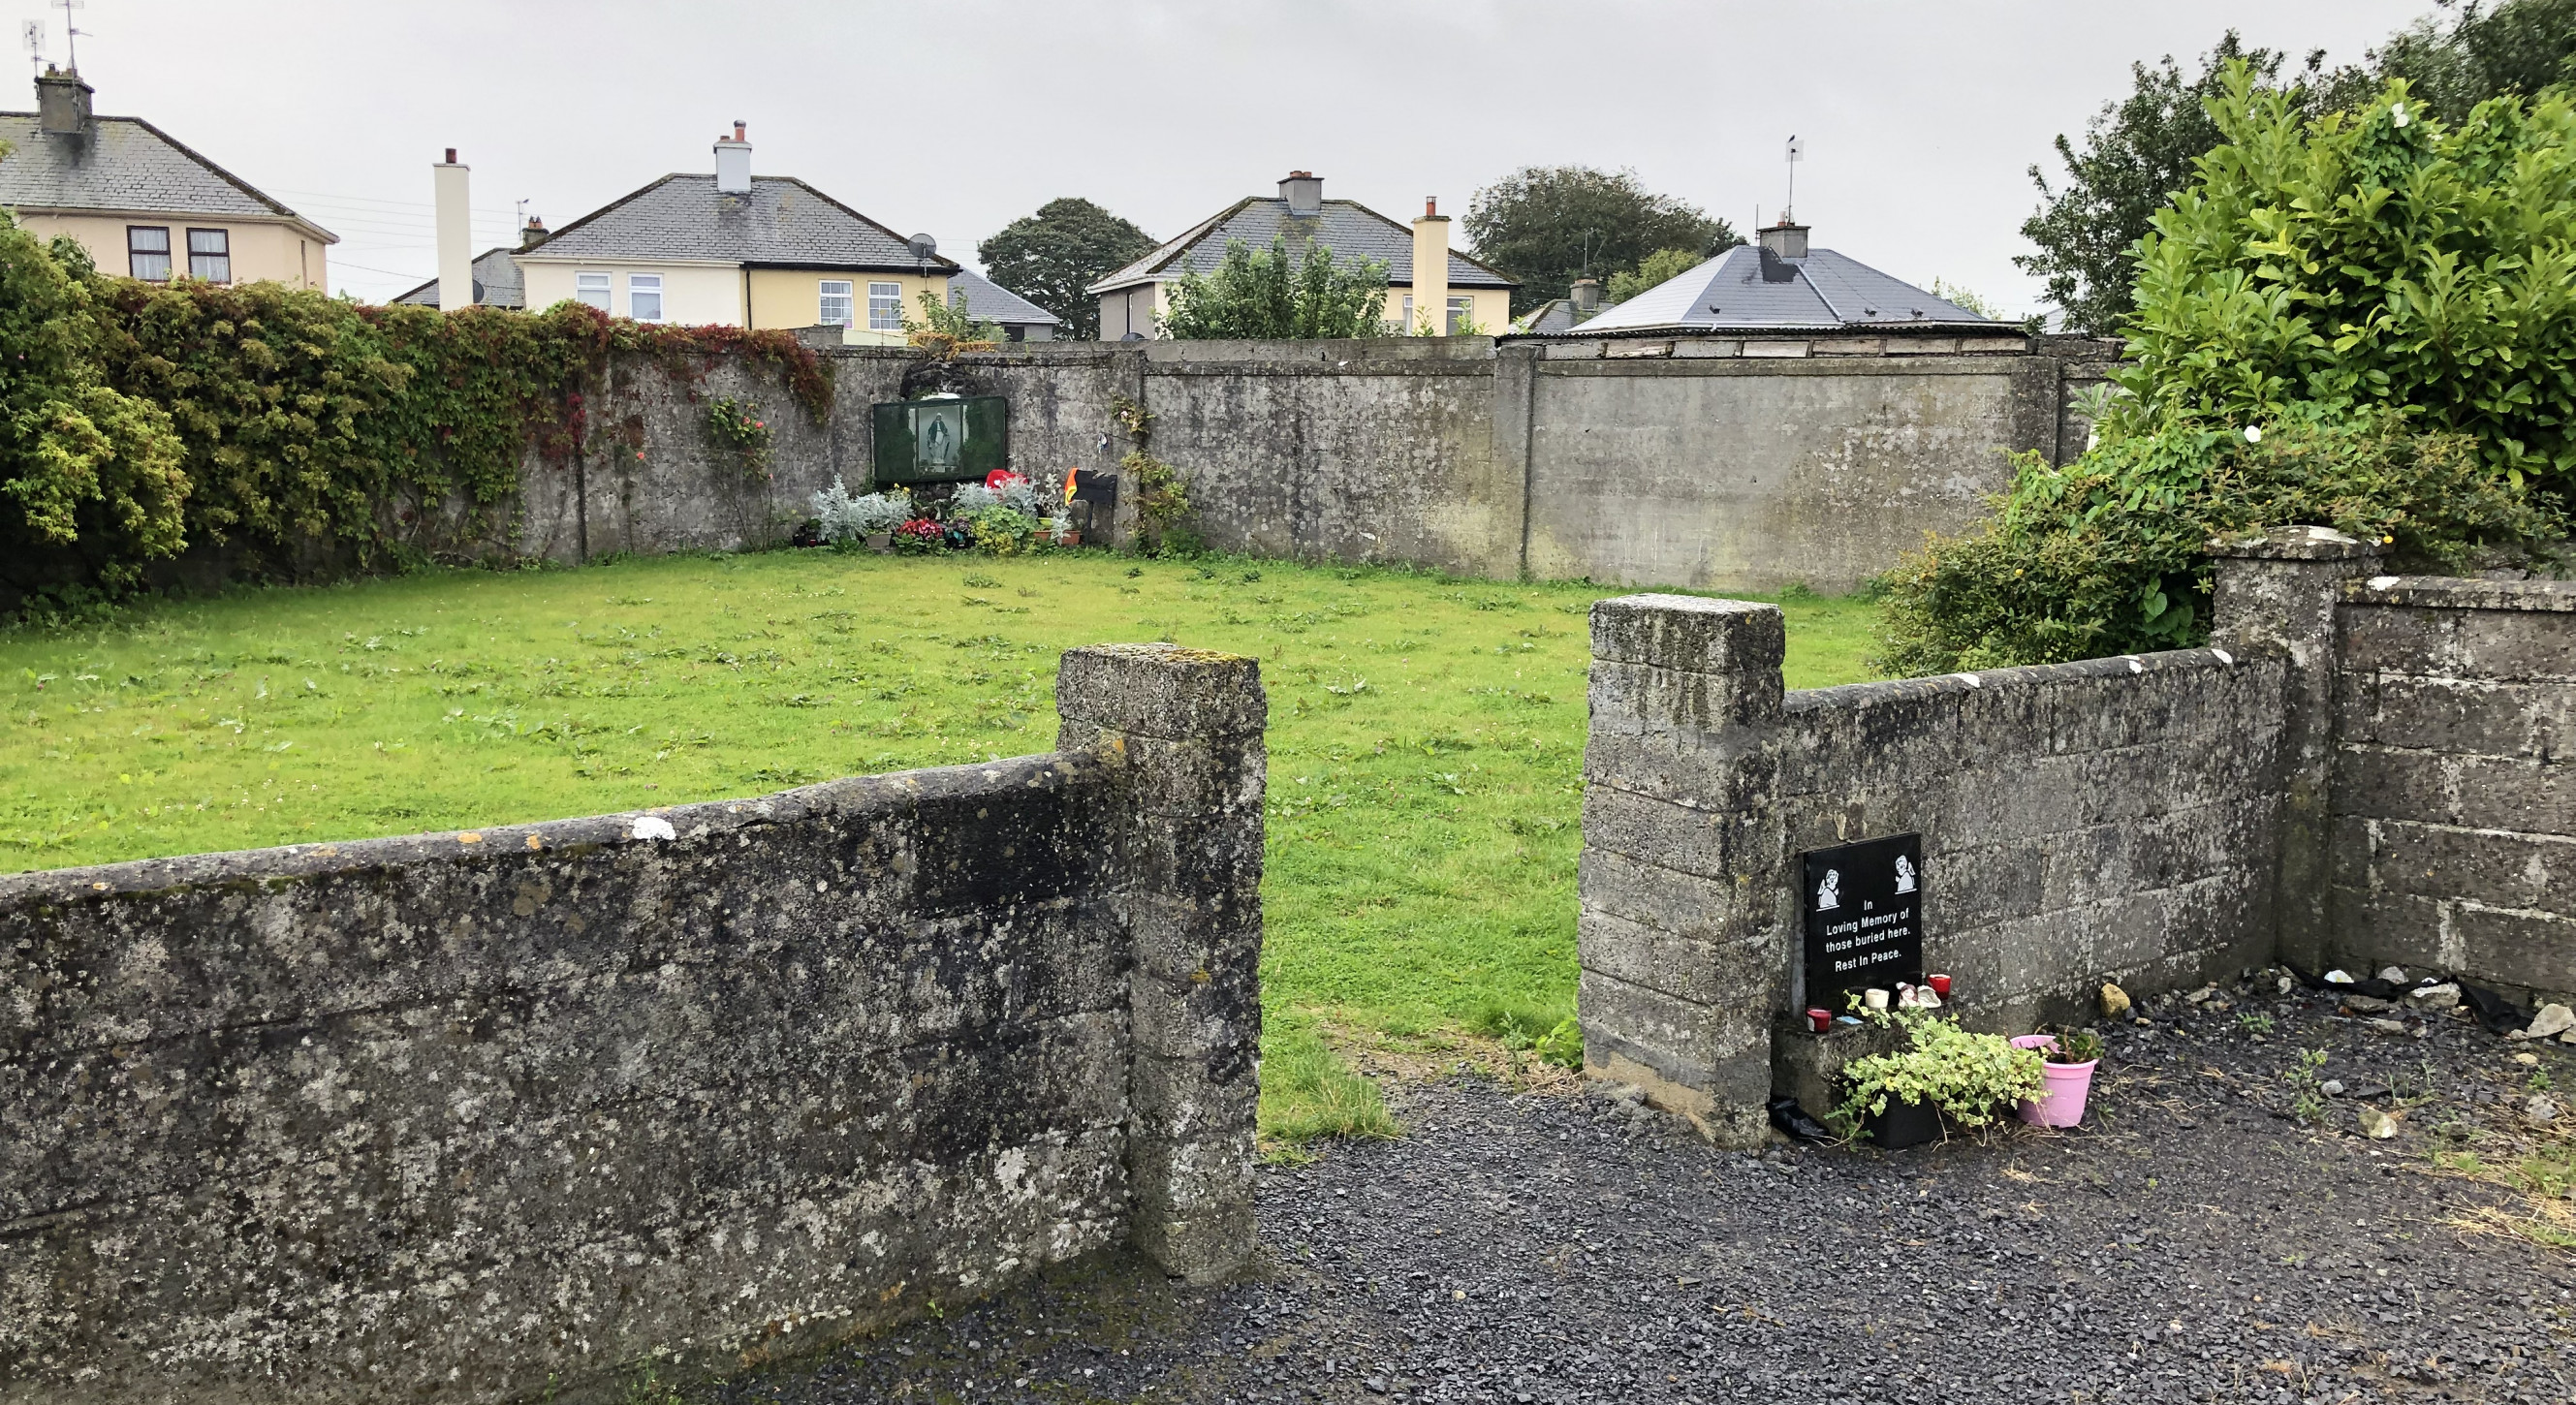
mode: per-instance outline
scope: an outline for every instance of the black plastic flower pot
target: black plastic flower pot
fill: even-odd
[[[1864,1118],[1864,1128],[1872,1140],[1883,1149],[1897,1151],[1941,1138],[1943,1126],[1937,1106],[1931,1103],[1890,1099],[1884,1112]]]

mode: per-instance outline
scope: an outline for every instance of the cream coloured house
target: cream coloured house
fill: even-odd
[[[851,344],[903,344],[906,312],[917,318],[923,292],[946,301],[956,264],[933,253],[916,253],[907,239],[795,178],[754,176],[742,123],[717,143],[715,174],[671,174],[508,255],[518,272],[524,307],[539,310],[571,299],[638,321],[776,329],[839,325]]]
[[[1388,267],[1389,288],[1384,312],[1391,329],[1443,335],[1471,332],[1498,334],[1509,328],[1509,297],[1517,284],[1499,271],[1449,247],[1448,219],[1430,208],[1409,227],[1354,201],[1322,198],[1322,178],[1300,170],[1279,181],[1277,197],[1246,197],[1088,288],[1099,300],[1102,341],[1158,336],[1174,284],[1186,273],[1208,274],[1224,259],[1230,243],[1239,241],[1259,253],[1284,236],[1294,258],[1312,244],[1328,248],[1338,260],[1372,259]]]
[[[36,79],[38,111],[0,114],[0,138],[10,149],[0,160],[0,204],[40,239],[66,234],[81,244],[101,271],[158,283],[185,276],[220,283],[273,281],[299,288],[328,289],[326,251],[338,238],[139,118],[94,115],[91,89],[75,72],[54,70]]]

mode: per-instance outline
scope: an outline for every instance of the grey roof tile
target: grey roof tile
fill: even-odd
[[[1287,235],[1292,253],[1300,257],[1309,241],[1319,242],[1339,259],[1369,258],[1387,264],[1390,283],[1408,286],[1412,281],[1412,229],[1351,200],[1325,200],[1317,216],[1291,216],[1284,198],[1248,197],[1142,258],[1091,285],[1093,294],[1178,276],[1184,271],[1205,275],[1220,264],[1231,241],[1240,241],[1257,251],[1266,251],[1281,234]],[[1501,273],[1452,248],[1448,260],[1451,287],[1510,288],[1518,285]]]
[[[1061,320],[1038,305],[971,271],[961,269],[948,275],[953,303],[962,292],[967,312],[976,317],[1006,324],[1026,324],[1061,325]]]
[[[758,266],[910,272],[919,267],[902,236],[836,201],[799,179],[755,176],[749,196],[719,196],[712,174],[673,174],[561,228],[527,253],[548,260],[666,260],[748,264]],[[936,257],[929,264],[934,272],[954,271],[954,261]]]
[[[1829,249],[1811,249],[1806,259],[1771,259],[1767,277],[1764,254],[1757,245],[1737,246],[1568,330],[1576,335],[1649,330],[1833,330],[1936,326],[2011,329],[2015,324],[1993,321]]]
[[[523,275],[509,248],[494,248],[476,257],[472,265],[477,302],[482,305],[510,308],[524,308],[526,304]],[[433,278],[393,299],[391,303],[437,306],[437,279]]]
[[[10,153],[0,160],[0,205],[18,209],[137,211],[222,217],[300,220],[329,239],[329,233],[137,117],[94,116],[87,132],[79,136],[43,132],[37,113],[0,113],[0,139],[9,143]]]

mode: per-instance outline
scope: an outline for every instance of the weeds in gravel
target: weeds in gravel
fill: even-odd
[[[1578,1070],[1583,1066],[1583,1045],[1579,1024],[1572,1010],[1560,1005],[1543,1008],[1495,1002],[1478,1011],[1467,1023],[1470,1029],[1499,1041],[1506,1049],[1565,1069]]]
[[[2248,1011],[2238,1014],[2237,1021],[2240,1027],[2249,1034],[2260,1036],[2268,1036],[2274,1031],[2274,1019],[2270,1014]]]
[[[2576,1142],[2561,1134],[2511,1154],[2510,1160],[2489,1160],[2477,1151],[2435,1151],[2430,1159],[2443,1172],[2513,1191],[2521,1198],[2518,1207],[2480,1206],[2447,1221],[2456,1227],[2481,1232],[2507,1234],[2553,1249],[2576,1249]]]
[[[2294,1092],[2292,1115],[2304,1125],[2315,1125],[2324,1119],[2326,1111],[2324,1096],[2320,1087],[2322,1070],[2328,1059],[2328,1053],[2323,1047],[2299,1050],[2294,1057],[2294,1065],[2282,1075]]]

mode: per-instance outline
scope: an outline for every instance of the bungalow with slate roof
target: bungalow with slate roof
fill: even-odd
[[[1101,301],[1101,340],[1157,336],[1170,304],[1170,288],[1185,272],[1204,275],[1219,266],[1231,242],[1240,241],[1256,251],[1266,251],[1284,234],[1293,256],[1301,258],[1308,243],[1321,244],[1339,260],[1374,259],[1388,266],[1387,320],[1393,328],[1415,326],[1416,248],[1439,250],[1448,275],[1439,296],[1445,308],[1441,331],[1498,333],[1510,324],[1509,298],[1518,283],[1480,261],[1447,248],[1446,218],[1429,209],[1413,230],[1354,201],[1322,199],[1322,178],[1297,170],[1281,181],[1277,198],[1247,197],[1087,289]]]
[[[520,274],[524,306],[537,310],[571,299],[640,321],[786,330],[837,324],[851,344],[903,344],[905,313],[916,315],[923,292],[944,300],[958,265],[932,252],[917,255],[905,238],[796,178],[752,176],[744,123],[735,123],[733,134],[715,142],[716,173],[668,175],[510,255]]]
[[[267,281],[320,290],[328,289],[326,250],[338,238],[139,118],[93,115],[92,90],[73,70],[50,70],[36,80],[38,111],[0,114],[0,138],[10,149],[0,160],[0,203],[39,239],[66,234],[81,244],[101,271],[159,283],[181,276],[219,283]]]
[[[949,275],[950,302],[968,312],[971,316],[1000,324],[1008,341],[1014,342],[1055,340],[1062,319],[1015,293],[972,272],[961,269]]]
[[[1736,246],[1696,267],[1566,329],[1545,332],[1551,359],[1563,356],[1808,356],[2026,352],[2030,341],[2021,325],[1990,319],[1831,250],[1810,247],[1810,226],[1782,223],[1761,230],[1756,244]]]

